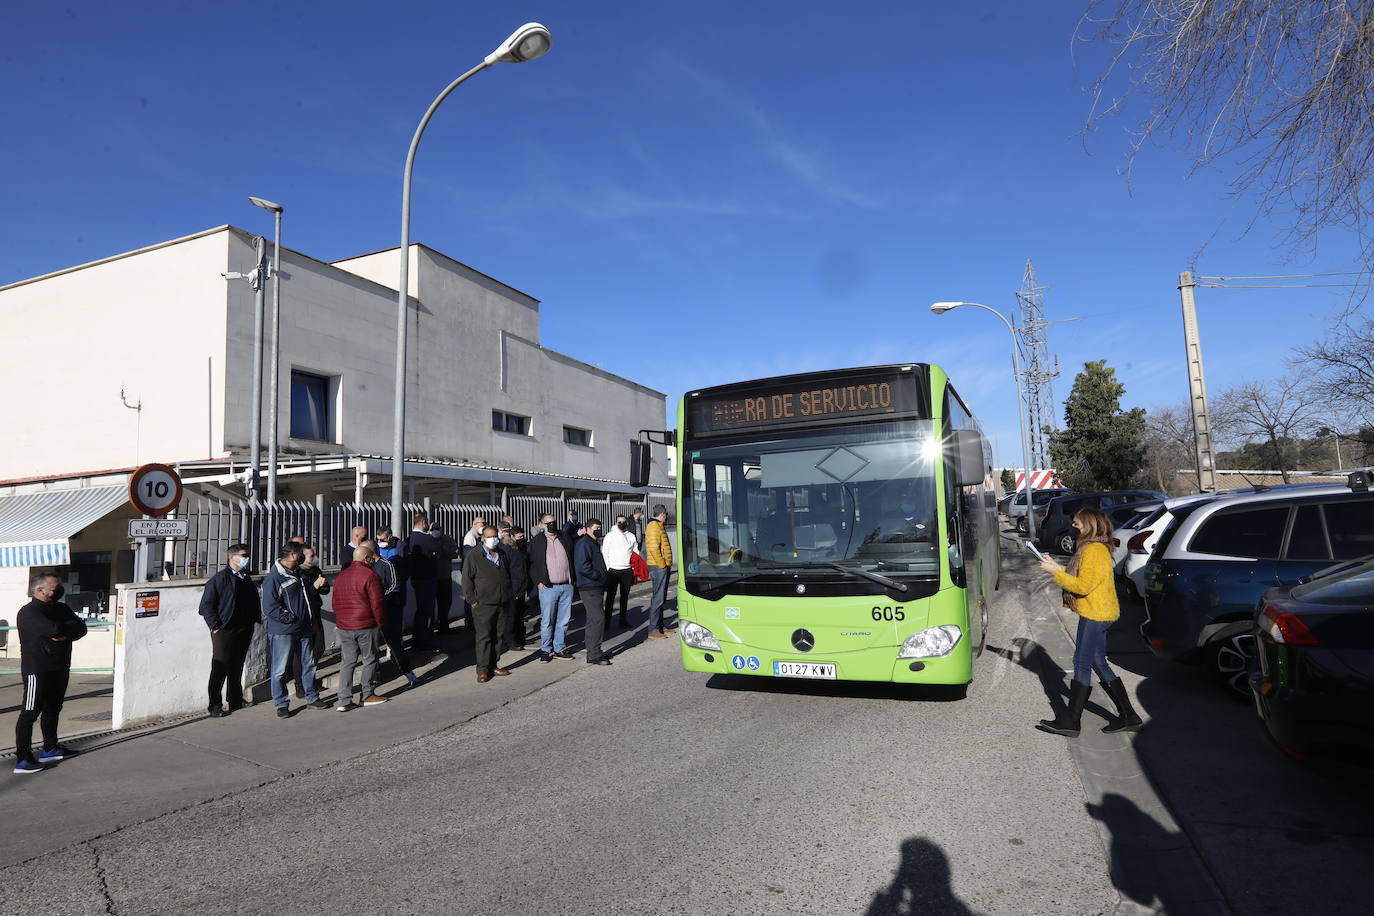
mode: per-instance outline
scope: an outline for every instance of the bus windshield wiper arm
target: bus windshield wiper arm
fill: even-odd
[[[903,592],[908,591],[908,585],[893,579],[855,567],[848,566],[838,563],[825,563],[824,565],[848,574],[866,579]]]
[[[700,577],[694,580],[696,582],[711,590],[719,590],[731,585],[761,576],[772,574],[771,570],[770,572],[756,572],[718,580],[712,580],[707,577]]]

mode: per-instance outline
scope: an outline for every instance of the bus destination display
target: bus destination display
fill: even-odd
[[[889,416],[893,418],[914,416],[917,411],[916,380],[911,372],[894,375],[801,380],[782,386],[773,385],[757,388],[746,386],[728,393],[704,394],[691,401],[689,414],[691,432],[698,435],[783,426],[801,426]]]

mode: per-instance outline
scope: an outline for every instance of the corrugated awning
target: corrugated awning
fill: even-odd
[[[11,567],[64,565],[70,562],[69,538],[129,500],[127,487],[113,486],[17,495],[0,498],[0,567]]]

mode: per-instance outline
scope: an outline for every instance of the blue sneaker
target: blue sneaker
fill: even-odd
[[[19,760],[14,767],[14,773],[22,775],[32,774],[43,771],[44,767],[32,761]]]
[[[42,750],[38,755],[38,760],[40,764],[55,763],[78,756],[79,751],[59,744],[52,749],[48,750]]]

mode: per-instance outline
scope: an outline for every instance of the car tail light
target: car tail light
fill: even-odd
[[[1319,646],[1320,642],[1306,624],[1297,616],[1282,611],[1271,605],[1266,605],[1261,613],[1261,623],[1265,630],[1276,642],[1287,645]]]
[[[1120,539],[1114,536],[1111,540],[1113,548],[1120,548]]]
[[[1134,554],[1146,555],[1149,551],[1145,546],[1145,541],[1153,534],[1152,530],[1144,530],[1134,535],[1128,540],[1127,547],[1130,552]]]

